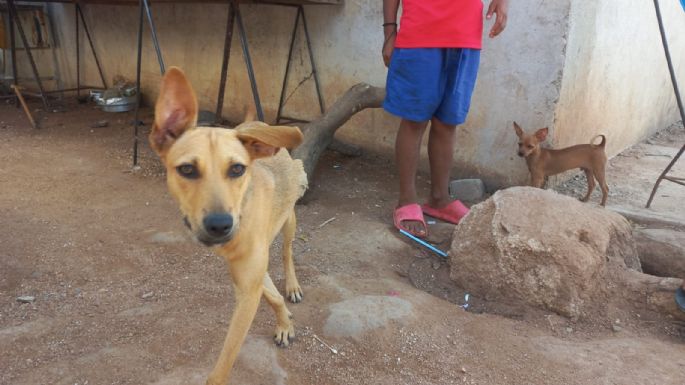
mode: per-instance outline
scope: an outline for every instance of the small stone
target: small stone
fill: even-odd
[[[108,126],[109,124],[110,123],[106,120],[100,120],[91,125],[91,128],[103,128]]]
[[[615,332],[620,332],[622,329],[622,327],[617,325],[612,325],[612,330]]]
[[[485,187],[483,181],[480,179],[462,179],[451,181],[449,185],[449,193],[452,198],[472,202],[481,200],[485,194]]]
[[[464,367],[460,367],[462,368],[460,369],[462,373],[466,373],[467,372],[465,368]]]
[[[567,327],[566,330],[567,333],[572,333],[573,331],[574,330],[570,327]]]
[[[16,298],[17,301],[21,303],[31,303],[35,301],[35,297],[33,296],[20,296]]]
[[[435,271],[436,270],[440,269],[441,265],[441,263],[437,261],[435,261],[432,263],[432,267]]]
[[[154,296],[154,292],[151,291],[149,292],[144,293],[141,297],[143,299],[148,299]]]

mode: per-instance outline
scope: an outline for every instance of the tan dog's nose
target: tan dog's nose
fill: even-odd
[[[233,225],[233,218],[230,214],[224,213],[213,213],[206,216],[203,220],[203,225],[207,234],[213,237],[217,238],[221,238],[229,235],[232,229]]]

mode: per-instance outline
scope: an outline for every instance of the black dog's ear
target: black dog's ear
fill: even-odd
[[[524,133],[521,127],[515,122],[513,122],[513,126],[518,137],[520,138],[522,137]]]
[[[166,72],[163,78],[155,108],[155,120],[149,137],[150,145],[162,158],[174,142],[186,131],[195,127],[197,123],[198,105],[196,97],[192,87],[182,71],[176,67],[171,67]]]

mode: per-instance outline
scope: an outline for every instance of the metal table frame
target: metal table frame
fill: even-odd
[[[32,76],[38,87],[38,92],[26,91],[22,91],[26,95],[36,97],[41,99],[45,108],[49,108],[48,96],[52,94],[76,91],[78,97],[82,89],[106,89],[107,86],[99,60],[93,44],[89,29],[82,11],[81,5],[77,2],[74,3],[75,9],[76,71],[77,84],[75,88],[65,89],[58,89],[51,91],[46,91],[41,80],[34,58],[23,27],[20,21],[15,0],[5,0],[6,6],[8,11],[9,19],[11,61],[13,77],[13,84],[18,87],[19,75],[16,62],[17,60],[16,56],[17,50],[15,32],[15,24],[30,64]],[[79,18],[81,21],[102,82],[102,87],[98,87],[81,85],[80,78],[80,32]],[[18,109],[20,107],[16,96],[9,95],[1,98],[14,98]]]
[[[264,116],[249,48],[246,32],[240,10],[240,0],[233,0],[228,3],[228,8],[225,37],[219,89],[216,109],[215,124],[219,124],[222,120],[222,112],[233,34],[234,26],[237,22],[239,38],[251,87],[258,120],[264,121]],[[283,109],[287,101],[285,94],[290,71],[293,51],[300,20],[302,21],[306,44],[308,51],[320,109],[322,115],[325,108],[308,29],[303,5],[276,2],[264,2],[264,3],[296,8],[297,10],[294,26],[290,42],[290,46],[278,108],[276,123],[306,122],[304,120],[283,116]],[[165,70],[165,66],[152,15],[149,0],[139,0],[139,6],[140,12],[138,36],[136,84],[137,99],[134,122],[133,167],[137,166],[138,162],[139,127],[141,123],[139,119],[140,91],[140,80],[142,48],[143,15],[146,15],[151,34],[152,40],[160,67],[160,72],[163,76]]]
[[[674,91],[682,122],[685,123],[685,112],[674,69],[666,37],[658,0],[653,0],[663,46]],[[672,168],[681,157],[685,151],[685,143],[675,156],[659,176],[656,181],[646,205],[646,208],[649,208],[660,184],[664,180],[685,186],[685,178],[672,176],[668,175]]]

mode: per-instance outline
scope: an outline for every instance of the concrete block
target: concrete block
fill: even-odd
[[[485,187],[483,181],[480,179],[461,179],[451,181],[449,185],[449,193],[452,198],[464,201],[477,201],[483,199],[485,192]]]

